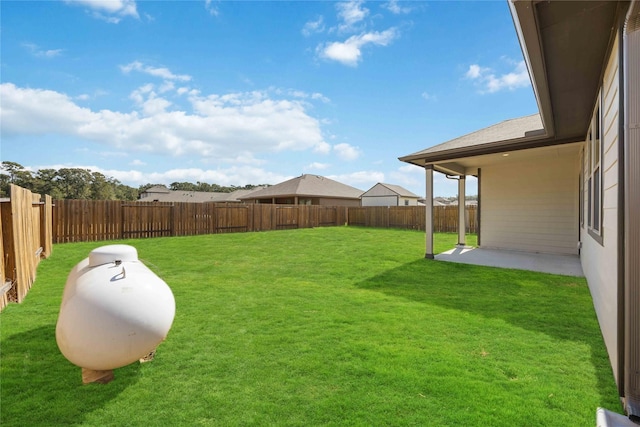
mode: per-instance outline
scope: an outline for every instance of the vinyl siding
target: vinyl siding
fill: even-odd
[[[507,156],[504,163],[483,168],[481,181],[482,205],[482,217],[481,230],[483,247],[560,254],[577,254],[578,232],[578,190],[579,162],[574,154],[561,155],[554,151],[543,158],[510,162]]]
[[[367,191],[363,194],[363,197],[372,196],[392,196],[390,195],[396,196],[397,194],[385,186],[380,184],[376,184],[376,185]]]
[[[388,196],[363,196],[361,200],[362,202],[362,206],[398,206],[398,195],[390,195]]]
[[[618,175],[619,161],[618,157],[619,129],[619,77],[618,40],[616,40],[604,74],[604,81],[601,90],[602,95],[603,127],[602,149],[603,153],[602,161],[603,180],[602,245],[588,233],[586,221],[581,229],[582,250],[581,254],[582,266],[589,285],[598,319],[614,372],[615,378],[619,378],[618,366],[617,317],[618,304],[617,295],[617,284],[618,266],[617,262],[618,224]],[[586,193],[583,201],[586,213],[588,199]],[[583,160],[585,169],[587,159]],[[584,189],[588,188],[585,180]]]

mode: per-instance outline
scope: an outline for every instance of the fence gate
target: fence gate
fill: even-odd
[[[298,229],[298,222],[299,208],[294,206],[280,207],[279,205],[276,209],[276,230],[291,229]]]
[[[327,207],[325,208],[320,208],[318,215],[318,225],[321,226],[337,225],[337,207]]]
[[[122,238],[141,238],[171,236],[173,233],[173,204],[158,204],[157,202],[153,204],[139,203],[122,205]]]
[[[216,220],[215,233],[221,233],[246,232],[249,230],[249,215],[247,206],[217,206],[215,209]]]

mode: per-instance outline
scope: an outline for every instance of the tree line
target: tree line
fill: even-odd
[[[9,187],[11,183],[39,194],[48,194],[54,199],[80,199],[103,200],[137,200],[141,193],[154,186],[164,184],[153,184],[149,183],[136,188],[123,184],[115,178],[108,177],[99,172],[94,172],[89,169],[75,168],[47,169],[41,169],[34,172],[26,169],[20,164],[9,161],[3,161],[0,167],[0,197],[9,197]],[[247,185],[242,187],[232,186],[224,186],[199,182],[195,184],[188,182],[174,182],[167,188],[171,190],[188,191],[222,192],[231,192],[243,189],[253,189],[260,185]]]

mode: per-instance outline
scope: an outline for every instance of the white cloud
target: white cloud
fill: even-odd
[[[412,9],[410,7],[406,7],[400,6],[399,1],[397,0],[391,0],[387,3],[382,5],[394,14],[405,14],[410,13]]]
[[[371,44],[379,46],[388,46],[392,41],[398,37],[397,29],[391,28],[381,32],[371,32],[349,37],[345,42],[335,42],[318,46],[317,51],[320,56],[326,59],[337,61],[349,66],[357,66],[362,54],[362,48],[367,45]]]
[[[349,1],[336,3],[336,7],[338,11],[338,16],[342,23],[339,27],[339,31],[344,32],[353,30],[355,24],[365,19],[369,15],[369,10],[362,7],[364,0],[353,0]]]
[[[313,149],[314,153],[323,154],[329,154],[331,150],[331,145],[324,141],[321,141],[315,145]]]
[[[93,17],[103,20],[109,23],[119,23],[122,18],[129,16],[136,18],[139,18],[137,7],[135,0],[65,0],[66,3],[70,4],[81,5],[87,8]]]
[[[26,48],[33,56],[40,58],[53,58],[58,56],[64,51],[61,49],[52,49],[46,50],[42,49],[37,45],[33,43],[26,42],[21,45]]]
[[[203,158],[227,158],[240,155],[291,150],[326,150],[326,143],[323,138],[319,121],[307,114],[305,102],[283,98],[272,97],[268,91],[203,96],[196,91],[189,92],[188,99],[192,111],[167,111],[170,102],[154,94],[153,85],[146,85],[133,92],[131,96],[142,109],[141,113],[137,111],[125,112],[106,110],[95,111],[79,106],[68,95],[50,90],[17,87],[11,83],[2,83],[0,87],[0,94],[3,101],[0,116],[3,137],[14,135],[55,134],[75,137],[96,142],[112,148],[129,152],[148,152],[169,155],[195,154]]]
[[[146,163],[138,159],[133,159],[129,164],[129,165],[134,166],[145,166],[146,164]]]
[[[473,65],[470,65],[468,70],[465,74],[466,77],[472,79],[476,79],[480,77],[482,73],[489,71],[491,70],[487,68],[480,69],[482,68],[480,66],[476,64],[471,64]]]
[[[120,68],[123,73],[127,74],[132,71],[136,71],[156,77],[171,81],[175,80],[180,81],[190,81],[192,76],[186,75],[177,75],[172,73],[168,68],[160,67],[161,68],[155,67],[147,66],[137,60],[126,65],[121,65]]]
[[[333,149],[336,153],[339,158],[343,160],[351,161],[355,160],[360,156],[361,152],[359,148],[346,143],[342,143],[334,146]]]
[[[142,111],[145,116],[151,116],[158,115],[165,112],[172,104],[171,102],[164,98],[158,96],[154,89],[154,84],[146,84],[135,90],[130,95],[130,97]],[[160,90],[162,92],[163,85]]]
[[[378,171],[359,171],[351,173],[327,176],[328,178],[347,184],[365,191],[372,187],[379,182],[385,182],[385,173]]]
[[[233,185],[242,186],[249,184],[277,184],[293,177],[267,171],[263,169],[245,165],[216,169],[186,168],[172,169],[160,172],[155,172],[149,173],[136,170],[105,170],[98,168],[89,166],[84,168],[102,173],[106,176],[114,177],[121,182],[131,186],[137,186],[149,183],[156,183],[168,185],[174,182],[202,182],[215,183],[220,185],[229,186]]]
[[[205,9],[213,16],[217,16],[219,15],[219,11],[216,3],[215,5],[213,0],[205,0]]]
[[[530,78],[524,61],[517,62],[509,61],[514,67],[512,71],[498,76],[491,68],[481,66],[477,64],[470,65],[464,77],[475,81],[480,88],[480,93],[494,93],[505,89],[512,90],[530,85]]]
[[[301,32],[306,38],[314,34],[324,32],[325,28],[323,16],[319,16],[315,21],[310,21],[306,22]]]
[[[328,168],[331,166],[330,164],[317,162],[313,162],[305,167],[305,170],[323,170]]]
[[[421,95],[422,98],[428,101],[437,101],[437,96],[436,96],[425,91]]]

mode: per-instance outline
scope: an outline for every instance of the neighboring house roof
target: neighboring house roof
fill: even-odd
[[[362,190],[349,186],[322,176],[309,174],[305,174],[300,176],[278,184],[267,187],[244,196],[240,197],[241,200],[254,199],[260,199],[276,197],[299,196],[335,198],[357,199],[363,194]]]
[[[145,191],[140,200],[145,201],[172,202],[190,202],[194,203],[215,202],[240,202],[239,197],[247,195],[258,190],[237,190],[231,193],[215,192],[184,191],[178,190],[170,190],[162,186],[155,186]]]
[[[222,202],[236,202],[240,201],[241,197],[244,197],[249,195],[266,187],[258,187],[253,189],[247,190],[237,190],[230,193],[221,193],[220,200],[215,201]]]
[[[398,196],[408,198],[414,198],[418,199],[421,197],[406,189],[401,186],[397,185],[381,183],[378,183],[361,195],[363,197],[384,195],[392,193]],[[382,192],[379,191],[382,190]]]
[[[144,191],[144,193],[163,193],[168,194],[172,191],[166,187],[162,185],[155,185],[157,186],[153,186]]]

